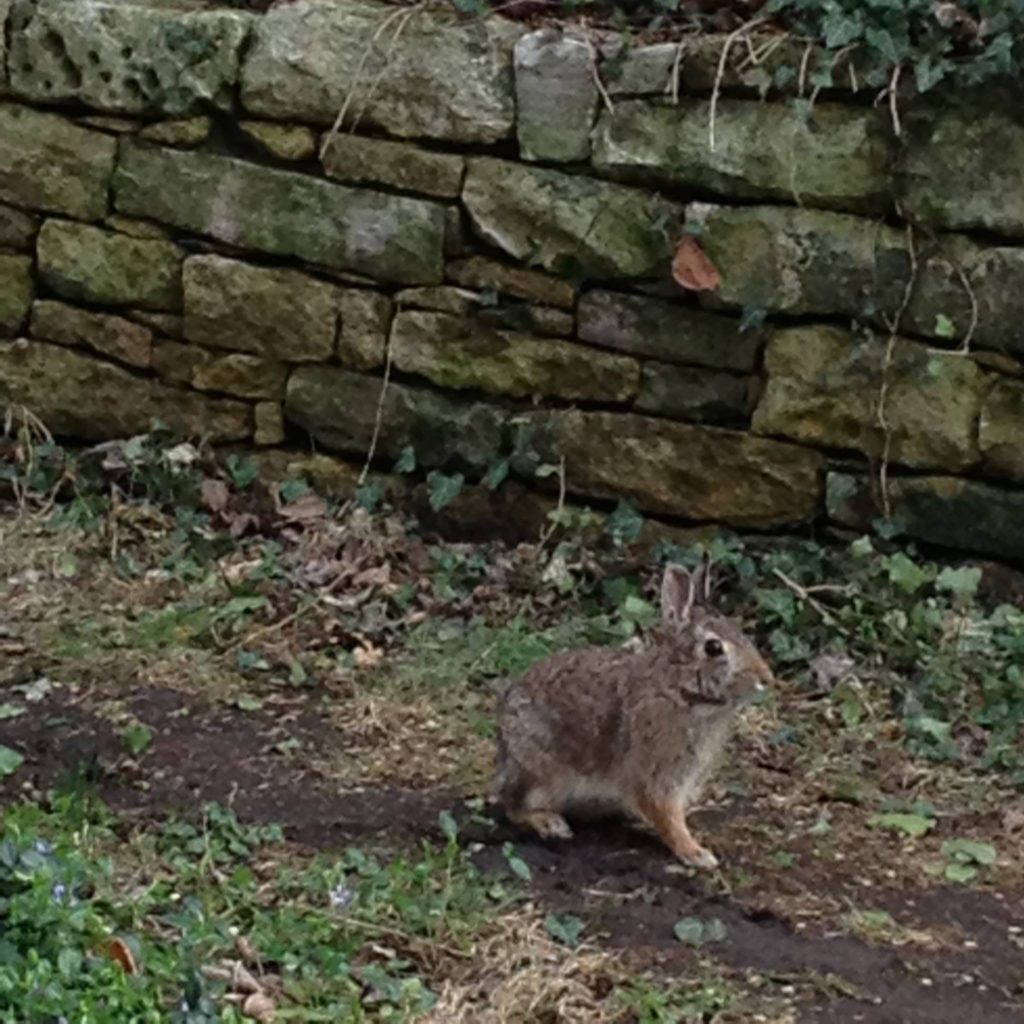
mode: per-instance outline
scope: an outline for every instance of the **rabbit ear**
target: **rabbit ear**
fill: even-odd
[[[682,565],[668,565],[665,570],[662,583],[661,594],[663,626],[668,629],[678,630],[688,622],[698,591],[694,585],[700,582],[696,579],[699,570],[693,575]]]
[[[705,550],[700,563],[691,576],[694,593],[694,604],[709,605],[712,594],[712,566],[710,553]]]

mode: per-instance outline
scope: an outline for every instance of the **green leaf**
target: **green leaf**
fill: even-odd
[[[995,847],[988,843],[980,842],[964,839],[954,839],[945,841],[942,846],[942,851],[945,856],[953,858],[962,862],[973,862],[980,865],[988,866],[995,862],[997,855]]]
[[[21,754],[9,747],[0,745],[0,778],[11,775],[17,771],[25,760]]]
[[[69,579],[75,576],[79,569],[79,563],[77,558],[70,552],[63,552],[59,557],[56,568],[57,575],[63,578]]]
[[[923,570],[902,552],[898,552],[887,559],[888,575],[889,581],[899,589],[908,594],[913,594],[928,582],[929,574]]]
[[[830,49],[835,49],[845,46],[859,38],[863,31],[863,26],[859,17],[854,17],[849,13],[837,7],[823,19],[822,26],[825,37],[825,46]]]
[[[59,953],[57,959],[57,964],[59,972],[66,979],[72,979],[80,972],[82,965],[83,959],[79,950],[72,948],[64,948]]]
[[[7,720],[18,717],[26,713],[25,707],[10,703],[0,703],[0,721]]]
[[[894,812],[875,814],[868,822],[869,826],[901,832],[908,836],[915,837],[923,836],[934,827],[935,821],[917,814]]]
[[[227,457],[227,470],[233,484],[239,490],[245,489],[257,478],[259,470],[257,463],[252,459],[232,454]]]
[[[381,486],[375,483],[365,484],[357,488],[355,496],[357,504],[367,512],[371,513],[376,510],[380,502],[382,495],[382,491]]]
[[[407,445],[402,450],[393,467],[393,472],[401,474],[406,474],[414,472],[417,465],[417,461],[414,449],[412,445]]]
[[[148,727],[140,723],[136,723],[127,728],[122,737],[126,748],[133,756],[137,756],[149,746],[153,737],[153,731]]]
[[[509,476],[510,461],[507,457],[496,461],[491,464],[481,482],[490,490],[496,490],[505,480]]]
[[[291,504],[310,491],[310,486],[305,480],[300,479],[281,481],[278,491],[281,501],[285,504]]]
[[[263,705],[261,700],[254,696],[247,694],[242,694],[235,700],[235,706],[239,709],[245,711],[257,711],[261,709]]]
[[[767,311],[764,307],[753,305],[745,305],[743,309],[738,332],[743,333],[760,328],[765,322]]]
[[[705,921],[696,917],[684,917],[677,922],[674,927],[674,935],[681,944],[698,947],[711,943],[718,943],[724,941],[727,935],[727,930],[723,922],[719,919],[715,918]]]
[[[511,871],[518,877],[524,881],[529,882],[532,878],[532,873],[529,866],[523,859],[518,856],[510,843],[506,843],[503,847],[503,852],[507,863]]]
[[[904,56],[900,51],[890,32],[886,29],[867,27],[864,32],[865,41],[871,48],[881,55],[884,61],[891,66],[900,64]]]
[[[434,470],[428,475],[427,482],[430,508],[437,513],[455,500],[462,491],[464,483],[464,476],[460,473],[449,475]]]
[[[458,832],[457,824],[452,814],[448,810],[444,810],[439,813],[438,821],[440,829],[447,840],[454,841]]]
[[[919,92],[924,93],[928,91],[944,78],[947,70],[946,61],[937,61],[933,63],[931,55],[926,55],[914,65],[916,84]]]
[[[606,524],[606,532],[619,544],[632,544],[641,536],[644,524],[644,519],[629,501],[620,501],[609,517]]]
[[[939,337],[947,339],[955,338],[956,330],[954,323],[947,315],[939,313],[936,317],[934,329],[934,333]]]
[[[978,591],[982,576],[982,570],[977,567],[964,567],[957,569],[947,567],[941,571],[936,581],[936,586],[938,590],[951,593],[958,597],[965,598],[973,597]]]
[[[955,862],[946,865],[944,873],[945,878],[951,882],[962,883],[968,882],[975,878],[977,874],[977,868],[967,863]]]
[[[562,944],[569,946],[575,946],[578,942],[584,927],[583,922],[577,917],[570,915],[560,915],[548,914],[545,920],[545,927],[551,937]]]

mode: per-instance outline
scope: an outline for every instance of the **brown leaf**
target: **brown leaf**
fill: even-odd
[[[269,1022],[273,1021],[276,1010],[275,1002],[271,997],[262,992],[258,992],[248,996],[242,1006],[242,1013],[258,1022]]]
[[[677,249],[672,262],[672,275],[677,284],[686,289],[693,291],[713,291],[721,285],[721,278],[717,269],[704,253],[695,237],[691,235],[684,235]]]
[[[1013,807],[1005,812],[1003,820],[1003,827],[1006,833],[1011,835],[1017,832],[1024,831],[1024,808],[1020,807]]]
[[[211,478],[204,478],[201,487],[201,501],[213,513],[221,512],[227,505],[230,493],[227,483],[222,480]]]
[[[322,519],[326,516],[327,510],[326,502],[314,493],[310,491],[302,495],[297,499],[281,508],[280,514],[283,519],[296,523],[310,522]]]
[[[120,964],[127,974],[137,974],[137,967],[134,957],[126,943],[119,938],[113,937],[105,942],[102,948],[104,953],[111,959]]]

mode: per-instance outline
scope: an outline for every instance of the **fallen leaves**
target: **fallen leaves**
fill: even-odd
[[[676,250],[672,263],[672,276],[676,283],[689,291],[715,291],[721,284],[721,277],[719,271],[707,256],[694,236],[688,234],[683,236]]]
[[[237,936],[235,944],[239,959],[222,959],[218,964],[204,966],[201,971],[207,979],[224,983],[229,988],[224,997],[225,1001],[239,1006],[243,1015],[264,1024],[274,1021],[277,1011],[277,1001],[273,995],[280,985],[279,978],[271,975],[255,975],[246,964],[259,967],[259,956],[249,941],[243,936]]]

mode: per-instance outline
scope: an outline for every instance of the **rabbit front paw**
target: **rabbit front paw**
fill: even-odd
[[[703,847],[697,847],[693,852],[685,855],[681,858],[686,864],[699,868],[709,870],[713,870],[719,867],[719,860],[711,851]]]

